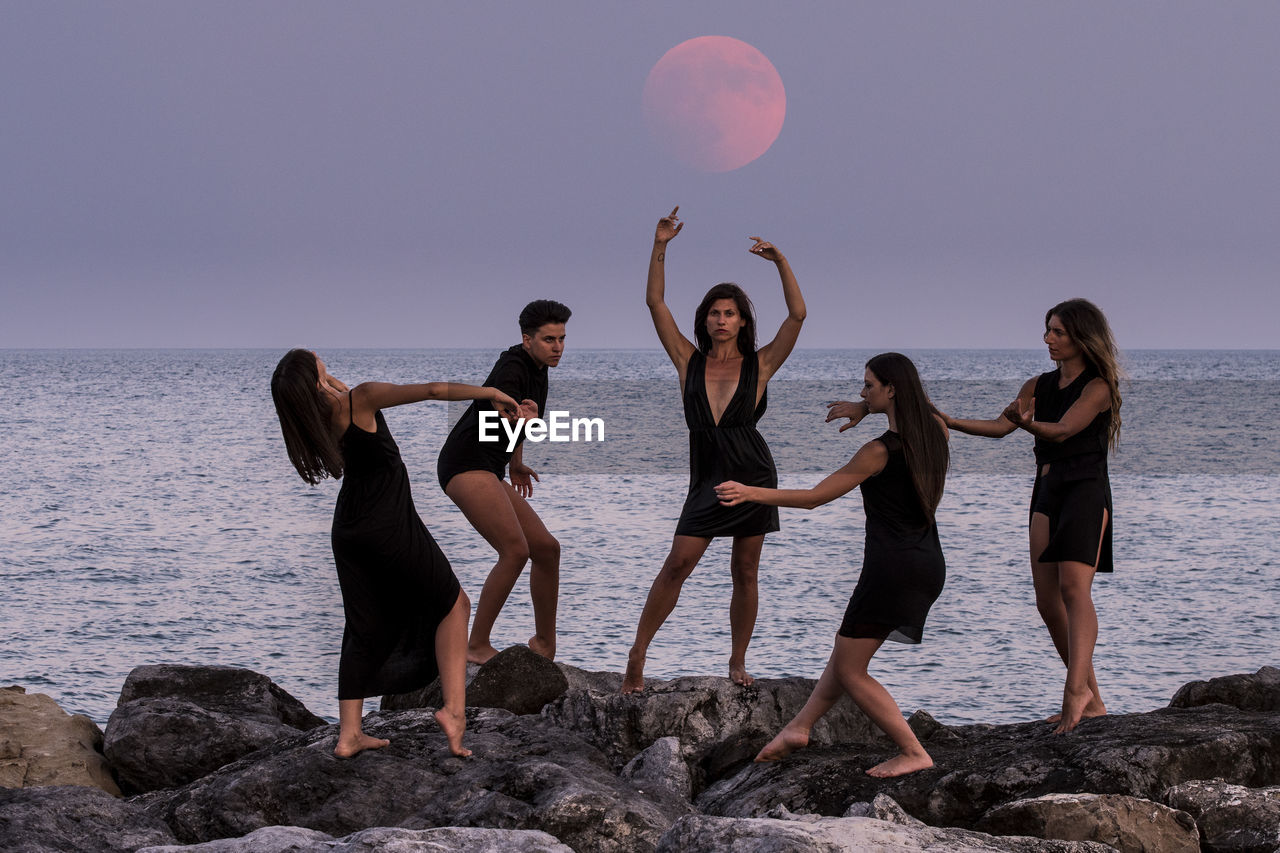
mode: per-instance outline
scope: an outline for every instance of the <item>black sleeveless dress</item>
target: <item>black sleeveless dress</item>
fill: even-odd
[[[1037,471],[1029,512],[1047,515],[1051,535],[1045,550],[1036,558],[1038,562],[1076,561],[1095,567],[1096,572],[1113,572],[1112,541],[1112,500],[1108,474],[1107,457],[1111,413],[1109,409],[1097,415],[1086,428],[1063,442],[1052,442],[1037,438],[1035,444]],[[1065,387],[1060,388],[1061,369],[1041,374],[1035,386],[1035,421],[1057,423],[1080,397],[1086,385],[1100,375],[1090,366]],[[1049,470],[1042,474],[1045,464]]]
[[[866,531],[863,567],[838,633],[850,638],[871,637],[913,644],[920,643],[929,609],[942,591],[945,581],[945,563],[939,540],[936,522],[926,514],[919,501],[905,458],[900,436],[887,430],[879,439],[889,451],[889,458],[883,470],[861,484],[866,521]]]
[[[351,423],[341,440],[345,469],[332,523],[332,544],[346,618],[339,668],[339,700],[408,692],[428,685],[438,674],[434,643],[436,629],[455,605],[460,587],[450,565],[418,515],[410,491],[407,470],[380,410],[375,415],[378,430],[372,434]]]
[[[757,406],[754,399],[759,373],[757,353],[743,356],[737,387],[718,424],[714,420],[707,395],[705,380],[706,356],[696,349],[687,364],[683,395],[684,411],[689,434],[690,486],[675,534],[711,538],[719,536],[753,536],[779,530],[778,508],[759,504],[745,503],[730,507],[721,505],[713,489],[721,482],[732,480],[748,485],[777,488],[777,473],[769,448],[756,426],[767,407],[767,390]]]

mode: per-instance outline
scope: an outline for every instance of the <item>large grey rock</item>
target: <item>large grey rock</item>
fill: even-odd
[[[884,794],[877,794],[869,803],[854,803],[844,813],[843,817],[868,817],[905,826],[911,826],[924,825],[922,822],[908,814],[895,800]]]
[[[151,793],[140,798],[150,815],[165,820],[180,840],[190,843],[241,836],[267,825],[290,824],[341,836],[378,825],[415,829],[448,826],[543,830],[576,850],[609,851],[653,850],[663,832],[691,807],[641,793],[615,774],[605,756],[589,744],[538,716],[519,716],[497,709],[470,709],[466,743],[476,754],[471,760],[450,756],[444,736],[429,711],[376,712],[365,719],[365,731],[392,741],[388,747],[341,760],[332,756],[332,729],[320,729],[272,745],[177,790]]]
[[[1202,849],[1211,853],[1273,853],[1280,850],[1280,787],[1252,788],[1229,784],[1221,780],[1187,782],[1168,789],[1161,798],[1168,806],[1188,812],[1195,818],[1200,832]]]
[[[571,853],[572,849],[548,834],[536,831],[472,828],[442,828],[418,830],[382,827],[367,829],[337,840],[325,833],[300,827],[273,827],[261,828],[241,838],[219,840],[200,844],[143,848],[136,853],[453,853],[460,850],[469,853]]]
[[[135,793],[180,786],[279,739],[326,724],[264,675],[237,667],[154,665],[135,668],[127,678],[117,707],[107,722],[104,750],[124,786]]]
[[[946,829],[921,825],[907,826],[865,817],[835,818],[813,818],[805,816],[798,820],[724,818],[702,815],[692,815],[679,820],[663,838],[658,848],[659,853],[702,853],[722,850],[737,853],[904,853],[931,851],[935,853],[995,853],[1000,850],[1015,853],[1114,853],[1110,847],[1092,842],[1058,841],[1033,838],[997,837],[960,829]]]
[[[869,801],[879,792],[893,797],[907,812],[929,824],[971,827],[991,806],[1050,793],[1120,793],[1157,801],[1168,787],[1191,780],[1220,777],[1231,783],[1257,787],[1280,784],[1280,714],[1247,712],[1215,705],[1188,709],[1164,709],[1145,714],[1115,715],[1086,720],[1069,735],[1055,735],[1052,726],[1042,723],[954,728],[960,741],[928,744],[935,767],[896,779],[880,780],[865,776],[865,769],[893,755],[892,748],[855,745],[809,748],[778,763],[752,766],[707,788],[695,801],[701,812],[736,817],[757,817],[780,803],[793,811],[841,816],[851,803]]]
[[[67,713],[49,696],[42,694],[27,694],[21,686],[0,689],[0,788],[19,788],[33,786],[82,785],[97,787],[116,797],[121,793],[102,753],[103,733],[93,721],[84,715]]]
[[[621,776],[642,790],[662,790],[687,803],[692,797],[692,779],[689,767],[683,755],[679,739],[670,737],[660,738],[636,756],[622,769]]]
[[[54,850],[69,853],[130,853],[143,846],[175,843],[176,839],[162,821],[147,815],[139,805],[115,797],[96,787],[80,786],[56,786],[18,789],[0,789],[0,849],[8,853],[49,853]]]
[[[1122,853],[1199,853],[1200,843],[1195,821],[1189,814],[1149,800],[1121,795],[1082,794],[1055,794],[1003,804],[990,810],[977,823],[978,830],[998,835],[1021,835],[1052,839],[1094,841],[1109,845]]]
[[[518,714],[536,714],[547,704],[563,695],[569,686],[561,667],[523,645],[516,645],[503,650],[478,668],[469,667],[466,694],[466,706],[500,708]],[[382,697],[381,710],[402,710],[414,708],[438,707],[444,703],[438,679],[419,691]]]
[[[1183,685],[1175,694],[1170,703],[1170,707],[1191,707],[1215,703],[1227,704],[1242,710],[1259,711],[1280,711],[1280,668],[1265,666],[1253,674],[1240,674],[1193,682]]]

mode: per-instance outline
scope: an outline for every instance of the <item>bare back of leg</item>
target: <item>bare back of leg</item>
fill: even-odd
[[[672,547],[649,592],[638,624],[635,641],[628,655],[628,662],[621,690],[622,693],[634,693],[643,689],[643,671],[648,646],[659,629],[676,606],[683,583],[695,568],[712,540],[706,538],[676,535],[673,539]]]

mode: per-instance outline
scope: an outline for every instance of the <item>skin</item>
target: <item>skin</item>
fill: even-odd
[[[675,535],[669,553],[651,587],[639,621],[621,689],[625,695],[643,690],[643,670],[648,646],[677,603],[682,586],[697,565],[712,540],[702,537]],[[730,565],[733,588],[730,607],[731,645],[728,676],[736,683],[747,687],[755,679],[746,671],[745,657],[756,619],[758,606],[757,575],[764,536],[734,537]],[[737,335],[744,322],[733,299],[720,299],[711,304],[705,326],[712,340],[705,371],[706,391],[713,418],[718,423],[736,391],[744,357],[737,347]],[[657,224],[648,272],[646,299],[660,341],[677,371],[683,391],[688,361],[697,348],[681,333],[665,301],[665,257],[668,243],[684,228],[676,207]],[[751,237],[750,253],[776,264],[788,313],[773,341],[758,349],[759,376],[755,396],[757,405],[772,375],[779,369],[793,349],[806,315],[804,300],[787,259],[775,246],[757,237]]]
[[[530,589],[535,621],[535,633],[528,641],[529,649],[552,660],[556,650],[556,625],[559,578],[560,546],[527,500],[533,494],[533,481],[540,481],[536,472],[523,463],[523,443],[514,450],[508,469],[510,482],[503,481],[488,471],[468,471],[455,475],[446,486],[445,492],[476,530],[497,551],[497,560],[482,588],[467,646],[467,660],[482,665],[498,653],[491,640],[492,627],[526,564],[531,562]],[[538,366],[557,367],[564,351],[566,335],[564,323],[546,323],[531,334],[522,334],[522,346]],[[519,417],[538,417],[537,403],[526,399],[519,405]]]
[[[901,776],[934,766],[932,760],[906,722],[889,692],[867,672],[868,662],[885,641],[871,638],[849,638],[837,634],[827,666],[802,710],[757,754],[756,762],[776,761],[808,745],[811,729],[823,715],[833,707],[843,693],[847,693],[869,718],[895,742],[900,754],[867,770],[868,775],[881,778]],[[746,501],[811,509],[842,496],[885,468],[889,452],[880,440],[865,443],[846,465],[809,490],[781,490],[747,486],[731,481],[719,485],[716,490],[721,502],[730,506]],[[861,415],[882,411],[888,416],[889,430],[896,430],[893,386],[882,383],[869,368],[864,374],[861,405],[844,402],[829,404],[828,420],[851,415],[831,413],[857,410]]]
[[[1092,566],[1078,561],[1040,562],[1037,558],[1049,544],[1049,519],[1042,513],[1033,513],[1029,527],[1029,552],[1037,606],[1055,648],[1067,668],[1061,712],[1048,718],[1058,734],[1072,731],[1082,719],[1104,715],[1106,711],[1092,666],[1099,624],[1090,593],[1098,558]],[[1108,385],[1098,377],[1088,382],[1079,398],[1057,423],[1035,421],[1035,377],[1026,381],[1016,397],[995,420],[958,419],[943,415],[948,427],[967,434],[1000,438],[1019,428],[1041,439],[1060,443],[1083,430],[1098,415],[1111,407]],[[1050,356],[1061,368],[1060,387],[1067,387],[1088,367],[1082,350],[1070,337],[1057,314],[1048,320],[1043,338]],[[1041,467],[1041,475],[1049,471],[1049,464]],[[1109,520],[1104,513],[1103,529]]]
[[[515,416],[517,403],[498,389],[443,382],[404,385],[376,382],[363,383],[352,389],[329,373],[323,360],[316,356],[318,375],[317,387],[330,410],[330,428],[335,438],[341,437],[350,423],[367,432],[377,431],[376,412],[386,408],[426,400],[489,400],[504,415]],[[462,743],[466,725],[465,706],[466,629],[470,610],[470,599],[461,590],[454,606],[435,632],[435,648],[445,705],[435,712],[435,717],[445,734],[452,754],[463,758],[472,754]],[[390,741],[365,734],[362,729],[363,699],[339,700],[339,735],[334,754],[340,758],[350,758],[365,750],[386,747]]]

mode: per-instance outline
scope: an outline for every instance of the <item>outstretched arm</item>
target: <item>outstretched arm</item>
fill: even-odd
[[[518,408],[516,402],[509,396],[496,388],[475,386],[460,383],[438,382],[410,384],[397,384],[381,382],[366,382],[356,386],[350,393],[352,409],[351,420],[367,432],[376,430],[374,415],[377,410],[428,400],[487,400],[492,402],[495,408],[505,416],[514,416]],[[345,403],[346,393],[330,385],[326,388],[339,406]]]
[[[839,418],[847,418],[848,422],[840,426],[839,433],[855,426],[871,412],[867,401],[863,400],[856,403],[848,401],[835,401],[827,404],[828,411],[825,419],[826,423]]]
[[[646,301],[661,343],[677,369],[679,375],[683,377],[688,359],[695,349],[694,345],[682,335],[665,301],[665,258],[668,244],[682,229],[684,223],[679,221],[677,205],[670,214],[660,220],[656,229],[649,265],[646,292]]]
[[[774,339],[759,349],[759,361],[763,379],[768,379],[781,367],[793,349],[806,316],[806,306],[794,274],[785,256],[772,244],[757,237],[749,237],[755,242],[750,250],[753,254],[775,263],[782,283],[784,298],[788,313]]]
[[[734,481],[727,481],[716,486],[716,492],[721,504],[731,506],[747,501],[770,505],[811,509],[829,502],[847,493],[867,479],[883,470],[888,460],[888,451],[883,442],[875,439],[862,446],[848,463],[812,488],[803,490],[784,490],[742,485]]]
[[[1020,390],[1017,398],[1014,403],[994,419],[988,420],[960,419],[954,418],[935,409],[935,413],[943,420],[947,428],[966,434],[985,437],[1002,438],[1019,427],[1008,415],[1014,407],[1031,413],[1034,409],[1034,391],[1036,379],[1032,378],[1026,381]]]

